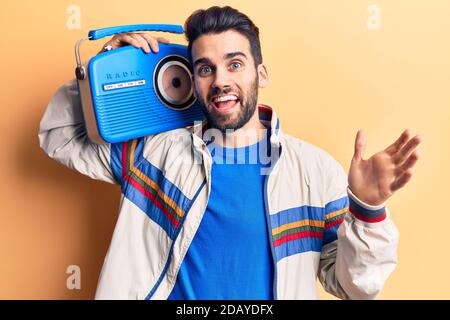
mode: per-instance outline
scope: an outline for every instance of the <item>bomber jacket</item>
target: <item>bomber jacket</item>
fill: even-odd
[[[121,185],[120,212],[98,282],[95,299],[166,299],[174,286],[178,271],[199,226],[208,203],[211,187],[211,171],[212,159],[203,135],[208,127],[206,121],[200,125],[173,130],[120,143],[108,144],[94,144],[87,137],[76,80],[72,80],[59,88],[51,100],[40,123],[39,136],[40,145],[47,155],[66,166],[92,178]],[[368,205],[357,198],[348,187],[346,174],[340,164],[320,148],[282,132],[275,111],[268,106],[258,105],[260,120],[270,131],[270,145],[273,157],[270,169],[265,178],[264,189],[265,212],[274,266],[273,293],[275,299],[316,299],[316,282],[318,278],[326,291],[342,299],[372,299],[377,297],[397,263],[398,232],[384,204],[376,207]]]

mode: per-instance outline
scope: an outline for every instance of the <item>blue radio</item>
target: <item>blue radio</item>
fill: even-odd
[[[176,44],[169,44],[159,43],[159,53],[144,53],[142,49],[133,47],[129,45],[113,50],[103,52],[93,57],[86,63],[82,63],[80,57],[80,46],[83,40],[97,40],[118,33],[140,31],[160,31],[183,34],[183,27],[176,25],[144,24],[113,27],[89,31],[88,38],[81,39],[76,43],[75,51],[77,66],[76,70],[84,117],[89,138],[96,143],[113,143],[192,125],[196,122],[205,119],[201,108],[194,95],[191,71],[188,59],[187,46]]]

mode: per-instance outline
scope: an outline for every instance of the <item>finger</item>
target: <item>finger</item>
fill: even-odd
[[[168,44],[169,42],[170,44],[170,40],[167,39],[163,37],[158,37],[157,40],[159,42]]]
[[[366,136],[364,131],[363,130],[359,130],[357,133],[355,141],[354,152],[354,154],[353,159],[357,161],[361,160],[363,156],[365,148],[366,140]]]
[[[409,140],[407,144],[400,149],[394,157],[394,162],[397,164],[403,163],[412,153],[422,141],[422,139],[420,135],[416,135],[416,136]]]
[[[148,34],[144,33],[142,35],[143,37],[147,42],[150,46],[151,50],[156,53],[157,52],[159,51],[158,41],[153,37]]]
[[[142,34],[146,41],[150,46],[152,51],[156,53],[160,51],[159,50],[158,41],[153,37],[147,34]]]
[[[386,149],[387,152],[392,155],[396,153],[410,138],[411,133],[409,129],[406,129],[394,143]]]
[[[120,34],[116,39],[116,43],[118,43],[117,47],[118,46],[119,47],[123,45],[131,45],[137,48],[139,48],[141,47],[141,43],[137,40],[133,38],[130,34]]]
[[[415,150],[408,158],[398,169],[397,174],[402,174],[406,171],[410,169],[415,165],[419,158],[419,154],[418,150]]]
[[[132,33],[130,35],[133,39],[137,40],[140,44],[140,46],[139,47],[143,49],[144,52],[148,53],[150,52],[150,48],[148,44],[148,43],[145,38],[143,38],[140,34]]]
[[[120,39],[124,35],[122,34],[116,34],[108,41],[104,44],[104,48],[108,46],[111,46],[111,49],[116,49],[122,46],[123,44]]]
[[[404,174],[394,181],[391,185],[391,191],[394,192],[403,187],[411,178],[413,174],[412,169],[409,170],[404,173]]]

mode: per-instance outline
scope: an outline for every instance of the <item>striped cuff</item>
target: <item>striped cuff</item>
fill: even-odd
[[[349,202],[349,210],[352,214],[356,218],[365,222],[372,223],[379,222],[385,220],[387,216],[386,211],[385,203],[377,206],[368,205],[359,199],[351,192],[350,188],[348,188]]]

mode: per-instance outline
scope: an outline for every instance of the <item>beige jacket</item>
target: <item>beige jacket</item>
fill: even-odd
[[[199,126],[174,130],[121,143],[100,145],[91,143],[86,134],[76,81],[72,80],[58,89],[48,106],[40,123],[39,138],[41,148],[53,159],[92,178],[121,185],[121,200],[119,216],[99,280],[96,299],[166,299],[174,286],[180,266],[205,212],[211,188],[211,156],[202,136],[205,127]],[[275,299],[316,299],[316,278],[320,280],[326,291],[344,299],[373,299],[379,294],[386,280],[396,266],[398,232],[384,206],[372,207],[359,201],[347,187],[347,178],[341,166],[326,152],[308,143],[281,132],[275,111],[266,106],[259,106],[260,119],[271,131],[270,141],[273,157],[271,169],[265,180],[265,202],[268,231],[273,241],[271,246],[275,274],[273,287]]]

